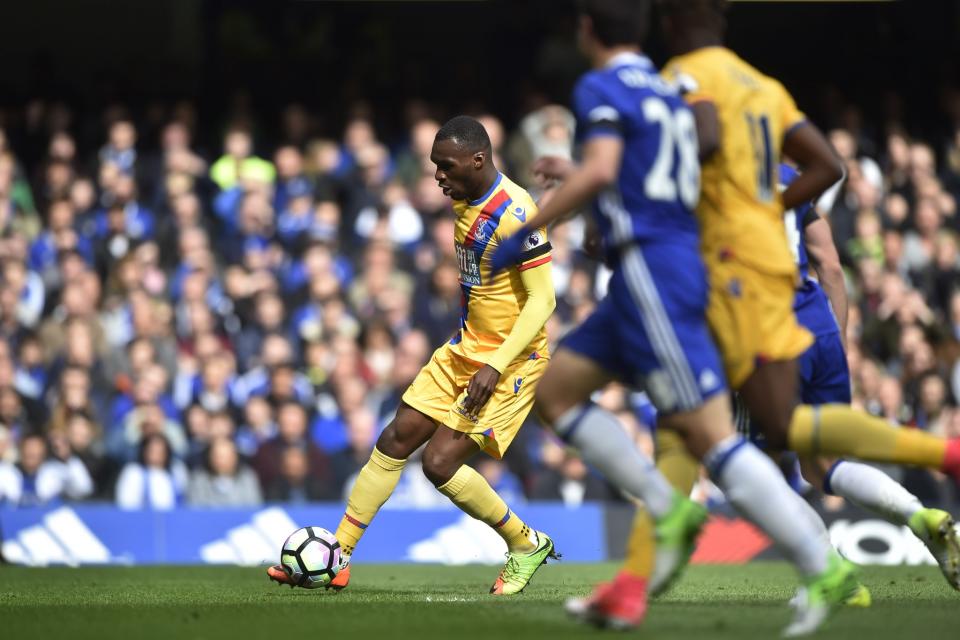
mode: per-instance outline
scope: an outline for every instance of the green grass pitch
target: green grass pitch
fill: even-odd
[[[417,565],[354,565],[352,586],[341,594],[283,588],[270,583],[261,568],[174,567],[50,569],[0,568],[0,638],[122,639],[307,638],[369,638],[480,639],[573,638],[610,636],[566,620],[560,605],[566,597],[585,593],[593,583],[611,576],[615,566],[560,563],[543,567],[525,593],[513,598],[495,598],[486,594],[497,568],[472,566],[455,568]],[[710,640],[777,637],[791,615],[786,604],[797,584],[787,564],[771,562],[732,567],[698,566],[690,569],[681,583],[666,596],[652,604],[644,627],[629,637],[656,639],[683,638]],[[864,568],[864,580],[874,594],[872,609],[840,611],[817,637],[883,639],[954,637],[960,632],[960,595],[949,588],[934,567],[908,568]]]

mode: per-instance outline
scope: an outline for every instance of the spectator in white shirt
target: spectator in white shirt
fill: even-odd
[[[147,436],[141,441],[138,461],[129,463],[122,470],[116,486],[116,501],[120,508],[132,510],[144,509],[153,510],[170,510],[176,507],[185,489],[187,480],[187,471],[182,462],[173,458],[170,444],[163,435],[153,434]]]
[[[0,462],[0,503],[22,506],[34,506],[48,503],[61,499],[81,499],[91,494],[93,490],[93,482],[83,463],[73,455],[63,460],[48,457],[47,444],[43,437],[38,435],[28,435],[22,438],[19,449],[19,463]]]

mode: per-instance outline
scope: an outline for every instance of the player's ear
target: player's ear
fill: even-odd
[[[482,152],[476,152],[473,156],[473,160],[474,168],[478,170],[482,168],[486,161],[486,152],[480,151]]]

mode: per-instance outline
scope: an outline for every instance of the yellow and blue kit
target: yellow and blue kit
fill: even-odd
[[[719,149],[701,167],[701,199],[697,209],[704,259],[709,274],[710,294],[707,317],[722,356],[731,386],[735,389],[744,383],[760,362],[795,359],[813,343],[812,335],[798,324],[792,308],[798,280],[797,267],[786,239],[782,202],[778,188],[782,143],[793,128],[805,124],[805,116],[798,110],[791,96],[779,82],[762,74],[725,47],[704,47],[669,60],[663,75],[675,83],[689,104],[708,101],[716,107],[721,137]]]
[[[455,247],[460,269],[461,301],[460,327],[449,342],[438,348],[403,396],[403,402],[443,425],[468,434],[488,453],[499,458],[509,446],[533,405],[535,385],[545,370],[549,355],[544,325],[554,306],[553,284],[550,274],[551,248],[545,228],[528,232],[520,259],[513,267],[491,276],[489,258],[500,239],[517,233],[529,217],[536,215],[537,207],[528,193],[501,173],[485,195],[474,201],[453,201],[456,215]],[[463,408],[467,387],[473,375],[487,363],[502,374],[493,394],[476,416],[467,415]]]

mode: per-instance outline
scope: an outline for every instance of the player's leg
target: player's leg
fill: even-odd
[[[916,429],[906,429],[891,425],[884,419],[875,417],[844,404],[828,404],[817,407],[797,404],[791,394],[796,394],[797,366],[795,361],[809,345],[809,334],[798,325],[792,309],[794,279],[788,276],[771,276],[741,267],[737,273],[747,291],[743,294],[754,299],[759,342],[753,355],[762,359],[758,367],[755,360],[742,363],[741,370],[745,375],[731,377],[732,383],[748,405],[752,418],[762,430],[772,449],[789,449],[803,455],[847,456],[869,461],[920,466],[937,469],[960,479],[960,438],[947,440]]]
[[[349,496],[345,513],[334,534],[341,546],[341,570],[328,587],[338,590],[348,586],[350,579],[350,558],[356,546],[373,518],[395,489],[407,458],[436,431],[436,424],[432,419],[402,402],[395,418],[382,433],[368,461],[360,471]],[[280,564],[268,568],[267,573],[271,580],[283,584],[294,586]]]
[[[800,459],[803,475],[827,494],[837,495],[896,524],[909,527],[928,548],[936,560],[949,584],[955,588],[960,588],[960,535],[950,514],[942,510],[926,508],[919,499],[882,471],[862,463],[840,459],[807,456]],[[851,383],[842,342],[838,333],[818,336],[816,343],[800,357],[801,399],[804,404],[819,405],[828,403],[847,404],[851,403]]]
[[[797,365],[792,360],[764,363],[752,373],[740,391],[753,419],[761,429],[772,446],[784,445],[784,434],[789,432],[789,448],[807,457],[819,453],[843,455],[875,461],[923,465],[925,454],[928,462],[936,458],[938,450],[949,453],[948,442],[918,430],[891,427],[883,420],[868,415],[844,404],[802,405],[791,411],[787,408],[795,405],[781,391],[796,379]],[[824,488],[888,517],[906,519],[906,523],[930,547],[950,585],[960,585],[960,541],[954,521],[948,513],[937,510],[923,510],[916,498],[883,473],[866,465],[840,460],[824,478]],[[960,462],[960,450],[956,450],[958,460],[954,465],[940,463],[938,467],[956,473]],[[799,424],[807,435],[803,446],[798,446],[795,429]],[[844,429],[863,439],[875,438],[875,442],[855,440]],[[906,462],[896,454],[899,449],[901,455],[917,455]]]
[[[532,576],[548,557],[556,557],[552,539],[544,533],[533,530],[513,511],[478,472],[464,462],[481,451],[480,437],[441,426],[430,440],[423,454],[423,470],[427,478],[462,511],[491,527],[507,544],[509,559],[489,592],[498,595],[510,595],[518,593],[524,589]]]
[[[645,615],[648,583],[656,565],[671,568],[674,574],[682,566],[686,548],[692,544],[705,518],[703,510],[676,492],[625,432],[615,416],[590,401],[592,392],[610,382],[611,376],[592,359],[562,346],[554,357],[537,390],[537,409],[545,424],[578,450],[586,463],[600,472],[615,486],[643,500],[648,507],[650,516],[638,518],[630,537],[625,563],[613,581],[599,585],[590,597],[568,601],[566,607],[569,613],[587,621],[616,628],[629,628],[638,625]],[[674,538],[654,546],[658,523],[662,523]],[[572,344],[584,345],[582,326],[572,336]],[[668,550],[671,554],[655,561],[655,552]]]
[[[435,487],[464,512],[488,525],[504,539],[510,552],[532,552],[537,546],[536,534],[513,512],[480,474],[464,462],[481,451],[480,444],[470,435],[441,425],[425,447],[422,460],[423,472]]]
[[[537,389],[536,400],[538,414],[562,439],[577,449],[584,461],[597,470],[616,487],[643,500],[655,518],[660,517],[669,511],[677,494],[656,470],[651,460],[640,451],[624,430],[615,416],[590,400],[591,393],[611,381],[611,375],[590,358],[562,346],[555,355]]]
[[[382,432],[368,461],[360,471],[348,498],[346,511],[336,531],[336,536],[345,555],[350,556],[373,518],[395,489],[400,478],[407,459],[412,454],[436,432],[437,426],[434,420],[415,409],[402,403],[394,419]]]
[[[543,421],[569,443],[579,449],[584,460],[619,488],[646,501],[658,523],[683,523],[687,526],[672,526],[663,532],[675,534],[676,540],[657,545],[658,550],[684,548],[695,539],[705,515],[701,508],[675,492],[631,440],[613,415],[592,403],[590,397],[593,391],[609,382],[615,375],[625,380],[634,381],[631,360],[643,358],[624,334],[628,327],[641,325],[637,311],[619,308],[613,299],[626,297],[622,274],[615,274],[613,283],[616,292],[605,299],[585,323],[567,335],[537,389],[537,406]],[[611,583],[600,585],[591,597],[568,601],[567,610],[581,618],[610,626],[631,627],[640,623],[646,610],[646,588],[654,563],[654,521],[642,520],[631,538],[630,553],[624,567]],[[679,551],[659,564],[665,567],[672,558],[675,567],[684,554]]]
[[[711,330],[723,355],[724,365],[732,387],[737,390],[755,422],[788,421],[798,393],[796,367],[789,362],[772,364],[767,362],[770,353],[787,355],[779,360],[790,361],[812,344],[812,335],[797,325],[793,314],[794,280],[788,275],[772,277],[783,288],[772,293],[765,288],[766,276],[735,260],[719,258],[712,261],[710,267],[711,295],[707,315]],[[751,444],[731,437],[726,446],[717,446],[704,461],[711,475],[734,505],[743,509],[741,513],[769,532],[772,539],[783,547],[786,555],[792,559],[803,577],[805,597],[798,605],[795,619],[785,632],[788,636],[809,633],[821,625],[833,607],[842,603],[858,590],[859,584],[853,566],[841,559],[826,541],[818,524],[785,481],[781,472],[768,457]],[[767,425],[758,423],[770,448],[775,450],[778,444]],[[724,450],[735,454],[738,446],[750,452],[725,463]],[[750,476],[758,473],[769,480],[771,471],[775,472],[778,482],[749,480]],[[756,377],[761,370],[781,374],[778,379]],[[729,483],[735,480],[739,483],[735,489],[729,490]],[[740,463],[732,468],[730,462]]]

